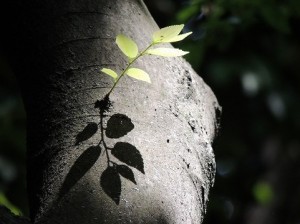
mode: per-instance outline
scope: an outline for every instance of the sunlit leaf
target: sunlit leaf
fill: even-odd
[[[187,54],[190,52],[179,50],[181,49],[169,48],[154,48],[156,49],[151,49],[147,50],[146,54],[156,55],[160,56],[169,57],[173,57],[182,56]]]
[[[150,83],[151,83],[151,81],[149,75],[144,71],[140,69],[136,68],[132,68],[128,69],[126,73],[127,73],[127,75],[133,78],[143,81]]]
[[[179,25],[175,25],[166,27],[159,30],[155,32],[154,31],[153,38],[153,42],[155,43],[159,43],[164,41],[164,40],[173,38],[177,36],[182,30],[184,26],[183,24]]]
[[[120,49],[124,54],[130,58],[133,58],[137,56],[138,52],[138,47],[136,43],[131,39],[122,34],[121,34],[117,36],[116,41],[117,44]]]
[[[128,165],[133,167],[137,169],[141,172],[144,173],[144,165],[142,157],[140,153],[136,148],[136,147],[126,142],[117,142],[114,147],[111,151],[111,154],[121,161],[122,162],[126,163]]]
[[[172,42],[176,42],[180,41],[184,39],[188,36],[192,34],[192,32],[187,32],[189,33],[182,34],[171,38],[167,38],[163,41],[161,42],[167,42],[171,43]]]
[[[110,76],[115,80],[119,77],[118,76],[116,72],[111,69],[105,68],[104,67],[101,71],[106,74]]]

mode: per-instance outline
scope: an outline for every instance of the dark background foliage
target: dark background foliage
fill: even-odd
[[[223,109],[220,134],[214,145],[217,164],[217,169],[215,185],[211,192],[205,224],[247,223],[266,224],[300,224],[300,140],[299,136],[300,124],[300,29],[300,0],[247,0],[147,0],[146,3],[158,24],[162,27],[173,24],[186,23],[185,31],[193,31],[193,35],[187,40],[175,45],[191,52],[185,57],[215,93]],[[13,73],[3,57],[0,61],[0,204],[4,204],[17,212],[28,213],[25,191],[25,115],[21,99]]]

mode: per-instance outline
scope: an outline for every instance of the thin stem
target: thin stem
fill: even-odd
[[[107,94],[106,96],[109,96],[118,83],[120,79],[124,76],[132,64],[140,57],[144,55],[146,51],[154,45],[157,43],[151,43],[146,49],[141,52],[134,58],[133,59],[127,66],[123,71],[120,76],[119,76],[110,90]]]

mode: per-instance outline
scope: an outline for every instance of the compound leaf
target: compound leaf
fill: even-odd
[[[179,50],[181,49],[171,48],[154,48],[156,49],[151,49],[147,50],[146,54],[156,55],[160,56],[169,57],[173,57],[182,56],[187,54],[190,52]]]
[[[127,57],[131,58],[135,58],[137,56],[138,52],[138,47],[136,43],[131,39],[122,34],[121,34],[117,36],[116,41],[117,44],[120,49]]]
[[[151,81],[149,75],[144,71],[140,69],[136,68],[129,68],[126,73],[127,73],[127,75],[133,78],[143,81],[150,83],[151,83]]]
[[[115,80],[119,77],[118,76],[116,72],[111,69],[105,68],[104,67],[101,71],[106,74],[110,76]]]

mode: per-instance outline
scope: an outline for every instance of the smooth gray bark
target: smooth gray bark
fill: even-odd
[[[217,127],[216,112],[219,108],[216,98],[210,89],[183,58],[145,57],[137,62],[136,66],[145,70],[150,74],[152,81],[151,85],[125,77],[110,98],[113,104],[110,111],[100,118],[96,102],[102,99],[112,85],[111,79],[100,72],[101,68],[106,67],[119,71],[124,68],[126,61],[114,42],[116,35],[122,33],[134,39],[142,50],[149,44],[152,34],[158,27],[142,2],[137,0],[57,0],[45,1],[29,0],[23,5],[18,16],[22,18],[17,37],[16,71],[23,93],[28,120],[28,183],[31,217],[35,223],[85,224],[104,223],[201,223],[204,216],[209,190],[214,181],[215,165],[213,150],[211,146]],[[133,171],[134,179],[128,170],[126,178],[116,173],[116,169],[107,170],[108,164],[103,142],[100,145],[101,149],[96,147],[103,137],[107,147],[112,148],[118,142],[122,142],[121,146],[132,145],[130,156],[135,155],[136,160],[124,157],[122,162],[116,158],[129,155],[114,156],[110,154],[110,159],[117,164],[124,164]],[[105,130],[108,120],[113,118],[121,119],[121,125],[127,120],[130,124],[126,134],[118,133],[119,129],[111,130],[111,135]]]

